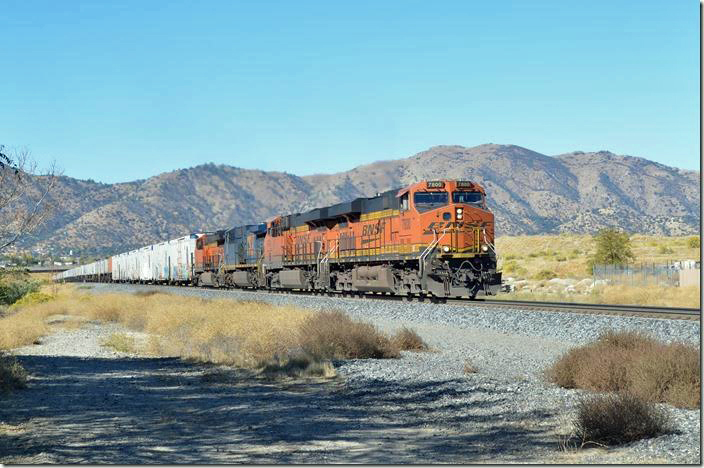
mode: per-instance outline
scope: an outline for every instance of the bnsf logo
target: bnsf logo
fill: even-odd
[[[458,230],[464,228],[479,227],[484,226],[484,223],[466,223],[462,221],[451,221],[447,222],[431,222],[425,229],[424,234],[432,234],[434,230],[440,232],[446,229],[456,229]]]
[[[370,225],[367,225],[363,226],[362,235],[363,236],[368,236],[377,235],[383,232],[383,225],[381,224],[374,224]]]

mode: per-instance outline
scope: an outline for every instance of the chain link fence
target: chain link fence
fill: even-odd
[[[666,264],[644,263],[640,263],[624,265],[595,265],[593,268],[593,275],[595,280],[605,280],[612,284],[616,284],[636,286],[670,286],[674,287],[680,285],[680,270],[700,268],[699,261],[692,265],[683,265],[684,262],[667,262]]]

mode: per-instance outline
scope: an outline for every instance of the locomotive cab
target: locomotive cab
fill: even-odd
[[[454,180],[437,180],[420,182],[398,191],[401,223],[417,226],[420,231],[413,234],[420,265],[419,273],[422,279],[422,288],[437,296],[474,296],[478,294],[493,295],[499,291],[501,274],[496,271],[496,255],[494,245],[494,217],[487,207],[486,193],[480,185],[470,181]]]
[[[421,182],[399,191],[401,216],[418,218],[419,225],[423,228],[421,244],[430,245],[435,242],[440,255],[459,258],[494,252],[494,244],[493,214],[488,210],[485,191],[481,186],[469,181],[442,180]]]

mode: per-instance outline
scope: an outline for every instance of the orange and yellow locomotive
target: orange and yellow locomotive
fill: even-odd
[[[437,297],[474,297],[478,294],[493,295],[500,289],[501,274],[496,271],[496,253],[494,249],[494,216],[487,208],[485,190],[479,185],[469,181],[440,180],[420,182],[398,190],[392,190],[370,198],[364,198],[302,213],[275,217],[267,222],[256,286],[272,289],[291,289],[354,292],[381,292],[405,295],[431,295]]]

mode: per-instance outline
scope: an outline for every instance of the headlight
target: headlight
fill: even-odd
[[[446,253],[450,252],[450,247],[448,246],[443,246],[443,251]]]
[[[456,218],[458,219],[462,219],[463,215],[463,209],[461,208],[457,208],[456,211]]]
[[[486,245],[482,245],[481,249],[482,249],[483,252],[487,252],[489,249],[490,248]]]

